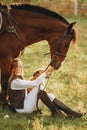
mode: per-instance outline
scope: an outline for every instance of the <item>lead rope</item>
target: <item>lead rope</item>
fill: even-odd
[[[38,102],[40,97],[39,98],[40,86],[39,84],[37,95],[36,107],[38,112],[41,114],[42,114],[42,113],[38,106]],[[45,90],[46,87],[48,83],[50,76],[49,77],[47,81],[43,90]],[[50,65],[51,64],[49,64],[44,71],[45,72],[48,68]],[[41,95],[40,94],[40,96],[41,96]]]
[[[47,81],[43,90],[45,90],[48,83],[51,75],[50,75],[47,80]]]

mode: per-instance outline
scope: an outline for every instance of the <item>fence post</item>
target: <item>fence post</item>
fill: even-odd
[[[78,14],[78,0],[74,0],[74,15],[77,16]]]

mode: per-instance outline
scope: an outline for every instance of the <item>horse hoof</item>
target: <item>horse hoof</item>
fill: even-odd
[[[13,108],[8,104],[4,105],[2,107],[3,112],[5,110],[13,112],[16,112],[14,108]]]

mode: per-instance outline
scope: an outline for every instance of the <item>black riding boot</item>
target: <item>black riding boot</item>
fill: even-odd
[[[49,97],[46,92],[47,91],[40,90],[38,95],[39,97],[46,106],[51,110],[52,114],[53,115],[57,114],[59,117],[63,116],[61,117],[65,116],[57,109],[56,105],[52,102],[51,101]]]
[[[46,106],[50,109],[53,114],[57,113],[56,112],[56,107],[51,101],[46,92],[42,90],[40,90],[38,94],[39,97]]]
[[[73,110],[60,101],[59,100],[55,98],[53,101],[53,102],[59,110],[61,110],[65,112],[69,118],[78,118],[82,117],[85,113],[84,114],[82,113],[77,112]]]

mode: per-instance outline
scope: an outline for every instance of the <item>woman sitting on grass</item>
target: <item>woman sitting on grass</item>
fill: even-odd
[[[33,79],[35,80],[24,80],[23,77],[23,69],[21,60],[17,58],[18,59],[14,59],[12,66],[11,77],[10,75],[8,89],[9,100],[10,106],[14,108],[16,112],[21,113],[32,113],[35,109],[36,111],[37,95],[39,94],[39,97],[38,107],[40,107],[40,103],[39,105],[40,100],[51,110],[52,114],[52,115],[65,116],[72,118],[79,118],[83,116],[85,114],[83,113],[79,113],[74,111],[70,108],[57,99],[55,97],[53,94],[49,94],[44,90],[43,81],[46,77],[49,77],[49,75],[54,69],[53,67],[49,66],[47,70],[41,74],[41,71],[37,71],[37,72],[33,74]],[[63,114],[62,111],[66,113],[66,115]],[[39,89],[39,93],[38,92],[38,87]]]

